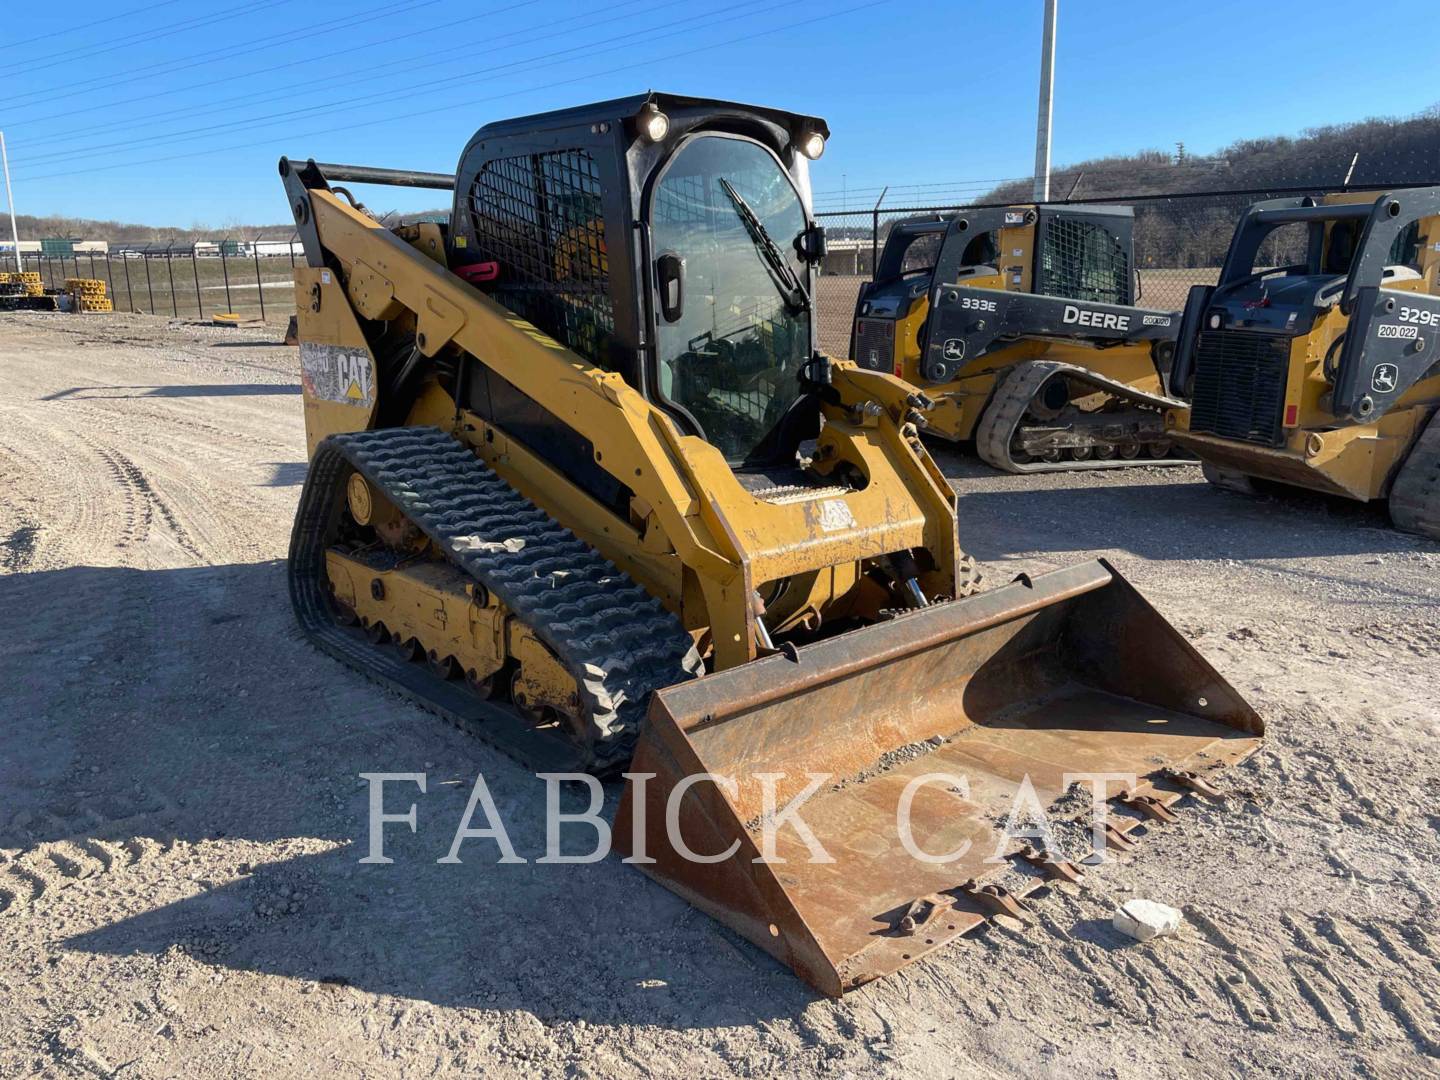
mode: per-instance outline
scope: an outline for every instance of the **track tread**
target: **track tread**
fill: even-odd
[[[981,459],[996,469],[1015,474],[1119,468],[1149,465],[1194,464],[1187,458],[1125,458],[1017,462],[1011,452],[1011,444],[1029,406],[1046,382],[1060,374],[1093,384],[1095,388],[1152,408],[1179,406],[1184,403],[1144,393],[1075,365],[1055,361],[1033,360],[1015,364],[998,381],[991,401],[980,418],[975,434],[976,450]]]
[[[1429,420],[1396,474],[1389,497],[1389,510],[1393,523],[1404,531],[1440,540],[1440,411]]]
[[[442,551],[525,623],[575,676],[596,731],[595,744],[583,766],[600,772],[629,757],[652,691],[702,673],[700,658],[678,618],[604,557],[519,494],[469,450],[437,428],[387,428],[329,436],[316,450],[297,516],[290,557],[292,599],[305,632],[329,652],[434,710],[453,717],[451,709],[408,679],[401,685],[364,651],[343,645],[315,591],[323,588],[324,523],[334,518],[348,470],[353,468],[385,494]],[[485,736],[484,724],[465,726]]]

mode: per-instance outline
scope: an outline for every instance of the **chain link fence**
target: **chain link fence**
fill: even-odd
[[[1276,188],[1170,195],[1111,196],[1059,201],[1047,205],[1129,205],[1133,210],[1137,306],[1168,311],[1180,310],[1192,285],[1215,283],[1239,218],[1249,205],[1267,198],[1326,194],[1322,188]],[[821,349],[834,356],[847,356],[856,299],[861,285],[870,280],[893,223],[919,217],[952,217],[980,208],[1010,205],[1015,203],[979,203],[971,204],[821,212],[816,215],[826,229],[828,250],[815,291]],[[1273,266],[1295,261],[1294,255],[1304,250],[1304,226],[1285,226],[1266,241],[1266,260]],[[1345,189],[1352,191],[1389,191],[1389,184]]]
[[[298,235],[177,243],[107,244],[108,250],[78,250],[72,254],[24,253],[24,270],[39,271],[47,288],[61,289],[67,277],[103,279],[116,310],[203,319],[224,313],[282,323],[294,312],[292,269],[304,258]],[[1179,310],[1191,286],[1215,282],[1240,214],[1254,202],[1269,198],[1326,193],[1312,186],[1170,195],[1107,196],[1054,202],[1050,205],[1119,205],[1133,208],[1137,305],[1161,310]],[[815,216],[826,227],[828,249],[815,290],[821,349],[835,356],[847,356],[856,297],[862,284],[869,281],[893,223],[918,217],[951,217],[972,210],[1014,203],[974,203],[962,205],[914,206],[856,211],[821,211]],[[1270,265],[1280,265],[1303,248],[1303,226],[1286,227],[1268,241]],[[1391,184],[1347,188],[1351,191],[1383,191]]]
[[[272,322],[285,322],[294,312],[293,269],[303,258],[303,248],[296,234],[285,237],[224,238],[214,241],[129,244],[80,245],[71,253],[22,253],[23,270],[40,272],[46,289],[62,291],[66,278],[90,278],[104,281],[115,310],[204,320],[225,313]]]

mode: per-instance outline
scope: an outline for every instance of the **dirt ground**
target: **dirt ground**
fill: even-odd
[[[615,859],[589,865],[495,866],[492,846],[472,841],[464,865],[440,865],[476,773],[483,772],[522,855],[543,850],[544,785],[482,744],[390,696],[300,641],[292,625],[282,564],[305,459],[295,350],[278,345],[278,330],[213,330],[152,316],[0,315],[0,1075],[251,1076],[613,1076],[1433,1076],[1440,1065],[1440,768],[1435,761],[1440,660],[1440,545],[1392,532],[1381,511],[1304,496],[1250,500],[1209,489],[1192,467],[1036,479],[999,477],[949,452],[939,458],[961,494],[962,538],[995,581],[1104,554],[1264,713],[1271,734],[1263,751],[1227,776],[1239,798],[1185,807],[1180,824],[1152,830],[1137,853],[1092,872],[1083,891],[1052,890],[1028,922],[994,926],[839,1002],[820,998],[765,955]],[[388,865],[365,865],[367,791],[360,772],[424,771],[428,793],[392,784],[386,806],[418,805],[419,830],[387,829]],[[1110,929],[1113,908],[1131,896],[1159,899],[1187,913],[1180,937],[1139,945]]]

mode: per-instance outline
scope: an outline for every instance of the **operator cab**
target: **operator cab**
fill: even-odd
[[[917,380],[918,363],[928,350],[930,291],[937,286],[961,284],[1119,305],[1134,304],[1136,297],[1133,251],[1133,209],[1125,206],[1059,205],[977,207],[952,216],[932,215],[892,223],[871,281],[861,284],[857,298],[850,354],[859,366]]]
[[[1391,192],[1266,200],[1251,207],[1238,224],[1216,286],[1193,286],[1184,311],[1170,390],[1191,400],[1190,431],[1272,447],[1284,447],[1292,429],[1342,416],[1363,422],[1383,414],[1432,364],[1423,339],[1440,321],[1440,303],[1433,299],[1435,267],[1429,246],[1440,211],[1440,188]],[[1306,412],[1289,393],[1292,364],[1314,364],[1313,376],[1324,383],[1323,410]],[[1322,354],[1312,355],[1308,346],[1318,324],[1330,319]]]
[[[720,101],[652,93],[488,125],[472,139],[459,162],[448,262],[460,272],[476,266],[494,298],[590,362],[613,372],[666,411],[683,431],[707,439],[735,468],[794,462],[797,445],[818,425],[818,403],[809,390],[815,352],[814,268],[823,254],[823,234],[811,216],[808,163],[822,152],[829,128],[818,118]],[[550,424],[491,372],[471,405],[484,415],[525,413],[563,439],[567,424]]]
[[[1361,253],[1366,227],[1374,212],[1373,202],[1321,202],[1308,197],[1259,203],[1241,221],[1215,288],[1206,295],[1208,329],[1249,329],[1296,337],[1309,333],[1316,319],[1340,302],[1355,262]],[[1379,271],[1381,285],[1388,288],[1417,288],[1422,279],[1420,220],[1405,222],[1389,243]]]

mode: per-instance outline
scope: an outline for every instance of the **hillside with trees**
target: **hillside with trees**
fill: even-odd
[[[1180,143],[1173,152],[1153,150],[1080,162],[1052,171],[1051,197],[1058,201],[1083,201],[1129,196],[1175,195],[1188,197],[1136,204],[1136,256],[1139,266],[1209,267],[1221,262],[1242,208],[1269,192],[1299,188],[1319,192],[1339,190],[1348,182],[1351,187],[1398,186],[1440,183],[1440,106],[1408,118],[1379,118],[1307,130],[1299,136],[1240,140],[1208,156],[1191,155]],[[979,202],[1027,202],[1033,197],[1028,180],[998,186]],[[1253,193],[1218,197],[1213,193]]]
[[[296,234],[292,223],[258,225],[233,223],[219,226],[194,225],[189,228],[144,225],[57,215],[41,216],[16,214],[16,223],[22,240],[53,238],[85,240],[106,239],[113,246],[119,245],[174,242],[177,248],[186,247],[196,241],[215,241],[225,238],[252,240],[259,238],[286,240]],[[442,219],[448,216],[448,208],[415,213],[381,214],[381,220],[387,223]],[[8,221],[0,220],[0,241],[9,240]]]
[[[201,240],[216,240],[226,237],[253,239],[261,235],[273,239],[287,239],[294,233],[294,227],[290,223],[267,225],[232,224],[213,228],[201,225],[185,228],[131,224],[113,221],[55,215],[41,216],[16,214],[16,223],[22,241],[49,238],[92,240],[104,239],[113,244],[176,243],[177,247]],[[0,239],[9,240],[8,220],[0,223]]]

